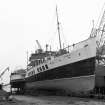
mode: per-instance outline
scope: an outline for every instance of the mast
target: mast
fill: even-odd
[[[27,72],[28,70],[28,50],[27,52]]]
[[[57,27],[58,31],[59,39],[60,51],[62,49],[61,42],[60,32],[60,28],[59,25],[60,25],[58,17],[57,7],[56,5],[56,10],[57,22]]]

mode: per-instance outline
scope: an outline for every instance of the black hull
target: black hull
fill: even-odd
[[[76,77],[85,76],[94,75],[95,69],[95,57],[91,58],[83,60],[73,63],[65,65],[52,69],[42,72],[41,72],[30,77],[28,77],[24,80],[27,82],[33,82],[38,81],[51,80],[56,79],[69,78]]]

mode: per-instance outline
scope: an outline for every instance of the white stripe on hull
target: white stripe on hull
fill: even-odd
[[[93,89],[95,84],[95,75],[91,75],[89,76],[83,76],[79,77],[67,78],[60,79],[48,80],[43,81],[33,82],[26,83],[26,88],[36,88],[34,89],[39,88],[44,88],[42,89],[46,88],[44,89],[49,88],[64,89],[64,90],[74,92],[85,92]]]

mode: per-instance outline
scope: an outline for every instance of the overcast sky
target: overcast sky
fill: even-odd
[[[92,26],[92,20],[94,19],[96,25],[100,18],[98,18],[102,15],[104,3],[105,1],[103,0],[0,0],[0,70],[2,71],[8,66],[9,66],[11,71],[19,67],[25,68],[26,67],[27,51],[29,52],[29,55],[34,52],[38,47],[36,43],[37,39],[40,43],[43,49],[45,49],[45,45],[47,44],[51,45],[51,48],[56,50],[59,49],[59,42],[57,33],[56,18],[56,5],[57,3],[60,25],[61,35],[62,45],[64,42],[64,46],[78,42],[83,40],[89,37],[91,30]]]

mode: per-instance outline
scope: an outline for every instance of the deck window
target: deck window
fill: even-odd
[[[45,68],[46,67],[42,66],[42,69],[45,70]]]
[[[48,65],[47,64],[45,65],[46,69],[48,69]]]
[[[42,69],[43,68],[39,67],[40,71],[42,71]]]
[[[40,72],[39,68],[37,68],[37,71]]]

